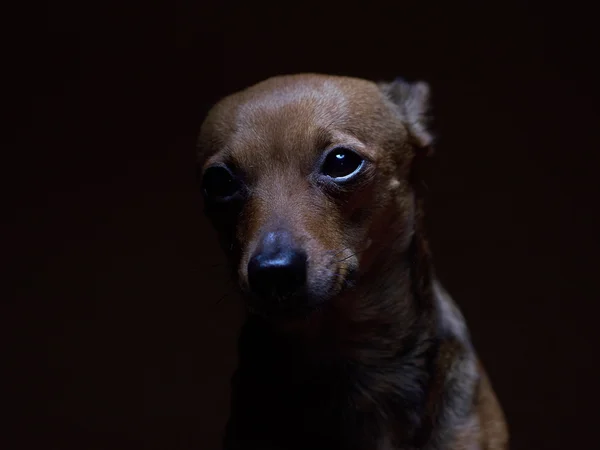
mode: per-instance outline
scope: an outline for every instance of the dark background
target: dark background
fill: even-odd
[[[487,2],[368,2],[362,6],[281,2],[272,6],[194,1],[170,2],[19,5],[20,10],[5,12],[4,103],[9,113],[2,139],[5,156],[2,166],[5,219],[2,226],[3,285],[8,288],[0,306],[3,386],[0,406],[10,417],[2,422],[2,448],[111,449],[216,449],[227,411],[228,379],[235,362],[234,338],[239,324],[238,300],[231,294],[215,305],[230,289],[213,237],[203,219],[194,180],[194,141],[207,106],[220,97],[274,74],[313,71],[387,80],[399,75],[432,83],[439,144],[431,168],[428,224],[438,275],[462,307],[510,423],[513,449],[556,449],[597,448],[598,362],[598,185],[599,133],[596,14],[577,3]]]

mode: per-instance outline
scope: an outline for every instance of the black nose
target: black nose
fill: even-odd
[[[289,234],[285,232],[273,232],[266,235],[257,251],[251,258],[248,265],[248,280],[250,288],[255,294],[265,298],[285,297],[297,292],[306,284],[307,264],[307,257],[305,252],[293,246]]]

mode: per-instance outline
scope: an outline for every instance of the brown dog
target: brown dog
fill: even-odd
[[[234,377],[231,416],[226,430],[225,448],[278,450],[507,449],[508,435],[501,408],[474,351],[461,313],[435,278],[423,231],[420,196],[414,173],[415,158],[430,147],[432,140],[425,121],[429,90],[427,84],[398,81],[379,85],[365,80],[317,75],[275,77],[222,100],[211,110],[201,130],[199,149],[206,213],[218,231],[244,295],[249,313],[239,340],[239,367]]]

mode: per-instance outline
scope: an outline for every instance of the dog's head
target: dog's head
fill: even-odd
[[[431,138],[424,125],[429,90],[425,83],[410,84],[401,80],[380,84],[358,79],[317,75],[296,75],[272,78],[222,100],[210,112],[202,127],[199,142],[200,179],[205,199],[206,213],[216,228],[235,269],[237,278],[251,310],[270,317],[297,317],[324,305],[358,282],[386,253],[406,251],[411,240],[416,206],[410,175],[413,158],[418,149],[430,147]]]

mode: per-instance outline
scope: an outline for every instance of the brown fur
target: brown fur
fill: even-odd
[[[240,367],[234,378],[232,412],[225,441],[226,449],[353,449],[360,450],[415,449],[506,449],[508,438],[502,412],[487,378],[476,357],[460,312],[435,278],[422,225],[422,209],[414,172],[414,159],[427,152],[432,142],[426,119],[429,90],[425,83],[410,84],[402,81],[380,84],[358,79],[317,75],[275,77],[222,100],[211,111],[202,128],[199,142],[201,168],[225,163],[244,181],[244,198],[232,211],[222,207],[207,212],[219,232],[243,292],[248,294],[247,263],[265,232],[284,227],[308,255],[308,291],[318,304],[307,316],[284,319],[263,309],[247,294],[250,315],[240,338]],[[351,186],[329,186],[316,176],[323,152],[335,145],[353,148],[367,160],[366,168]]]

